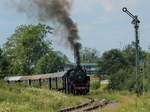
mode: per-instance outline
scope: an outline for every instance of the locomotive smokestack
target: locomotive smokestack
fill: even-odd
[[[80,43],[76,43],[74,51],[75,55],[74,53],[75,56],[75,59],[77,67],[80,67],[80,52],[81,44]]]

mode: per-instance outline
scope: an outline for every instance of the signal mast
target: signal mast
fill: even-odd
[[[127,14],[133,19],[131,23],[132,24],[134,25],[135,33],[135,41],[136,55],[136,74],[135,72],[136,76],[136,82],[135,89],[136,87],[136,92],[138,95],[142,93],[141,92],[139,85],[139,77],[140,73],[139,58],[139,54],[140,56],[139,49],[139,26],[140,20],[139,20],[137,15],[132,15],[134,14],[130,13],[126,7],[125,7],[121,10]]]

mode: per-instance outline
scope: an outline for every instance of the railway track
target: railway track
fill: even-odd
[[[99,109],[107,105],[108,104],[110,104],[110,102],[104,99],[99,101],[95,101],[94,99],[90,98],[88,98],[90,101],[84,104],[79,105],[74,107],[68,108],[63,109],[58,112],[94,112],[94,111]]]

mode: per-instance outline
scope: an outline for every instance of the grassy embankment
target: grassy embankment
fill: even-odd
[[[31,87],[20,85],[9,85],[5,84],[2,82],[0,82],[0,112],[56,112],[61,109],[65,107],[68,107],[80,104],[85,101],[87,101],[85,97],[86,96],[80,96],[82,97],[76,96],[71,96],[61,93],[44,89],[33,88]],[[103,99],[107,99],[111,101],[115,101],[118,103],[115,103],[104,108],[102,112],[150,112],[150,93],[147,93],[143,96],[137,98],[135,94],[134,93],[124,92],[112,92],[110,93],[104,90],[107,85],[101,85],[100,89],[99,86],[100,86],[98,81],[92,80],[91,87],[91,91],[88,96],[93,97],[93,98],[98,100]]]
[[[0,112],[55,112],[65,107],[68,107],[76,105],[85,102],[83,101],[88,101],[85,98],[77,96],[69,96],[62,93],[47,90],[43,89],[34,88],[21,85],[7,85],[0,81]]]

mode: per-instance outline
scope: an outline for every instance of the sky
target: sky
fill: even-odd
[[[148,13],[150,9],[149,5],[150,1],[148,0],[74,0],[71,12],[71,17],[77,25],[79,29],[80,39],[81,37],[81,42],[83,47],[96,48],[101,54],[105,51],[109,50],[113,48],[118,48],[120,49],[135,40],[134,32],[134,28],[132,24],[131,23],[132,19],[125,13],[121,11],[123,7],[127,7],[131,13],[135,14],[133,15],[138,15],[141,22],[140,25],[140,45],[144,50],[148,50],[148,49],[150,45],[150,37],[149,39],[150,33],[150,16]],[[11,4],[10,0],[0,0],[0,46],[2,47],[3,45],[11,35],[12,35],[15,30],[17,26],[24,24],[34,24],[38,23],[38,21],[34,19],[28,18],[23,14],[16,11],[15,8],[10,5]],[[73,53],[67,47],[62,44],[61,45],[61,40],[55,38],[54,36],[50,37],[53,41],[55,50],[59,50],[65,54],[72,60],[73,58]]]

